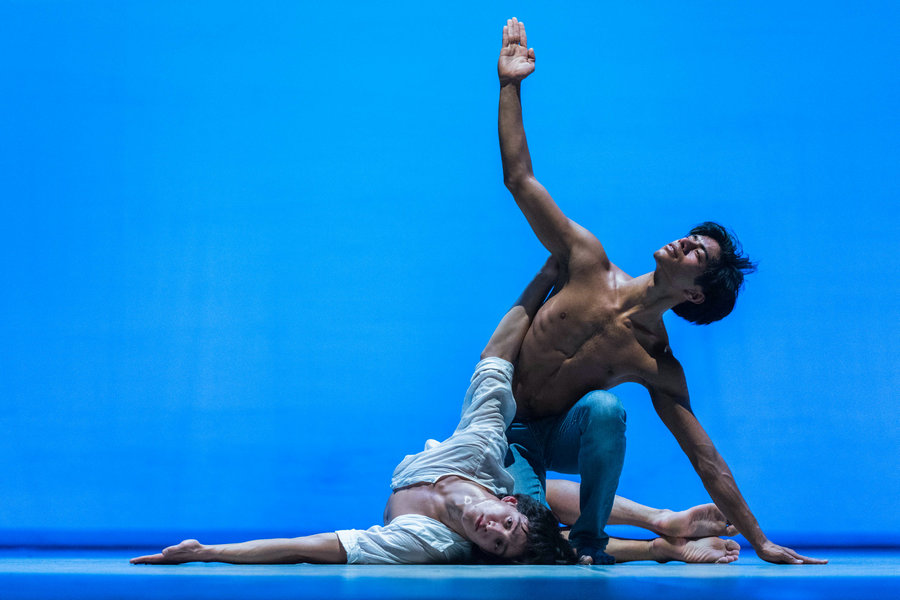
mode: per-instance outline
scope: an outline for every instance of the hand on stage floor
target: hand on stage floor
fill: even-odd
[[[527,48],[527,39],[523,22],[518,22],[514,16],[503,29],[502,46],[498,64],[498,73],[501,84],[520,81],[532,73],[535,68],[535,56],[534,49]]]
[[[777,545],[768,541],[756,550],[757,554],[761,559],[769,562],[779,564],[826,564],[828,559],[818,559],[802,556],[789,548]]]
[[[204,546],[196,540],[185,540],[176,545],[165,548],[161,553],[137,557],[130,560],[131,564],[179,564],[203,560],[201,556]]]

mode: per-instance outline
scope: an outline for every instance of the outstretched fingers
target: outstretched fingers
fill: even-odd
[[[534,71],[535,59],[534,51],[527,48],[524,25],[518,21],[515,16],[507,20],[507,23],[502,32],[502,47],[499,53],[498,66],[498,75],[501,83],[519,82]]]
[[[504,47],[508,47],[513,45],[517,45],[518,35],[518,31],[517,24],[514,17],[507,20],[507,33],[506,42]]]
[[[757,553],[763,560],[778,564],[793,564],[797,565],[806,564],[827,564],[827,560],[811,558],[799,554],[792,549],[768,542],[761,547],[757,549]]]
[[[146,555],[130,559],[130,564],[159,564],[165,560],[164,555],[161,553],[150,555]]]
[[[518,21],[516,17],[507,20],[507,24],[504,26],[502,36],[502,49],[513,47],[520,46],[526,50],[526,55],[531,59],[535,58],[533,50],[528,49],[526,29],[523,22]]]
[[[818,559],[804,556],[788,548],[788,553],[797,561],[796,564],[827,564],[829,560],[825,559]]]

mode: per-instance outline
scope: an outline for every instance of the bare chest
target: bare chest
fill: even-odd
[[[561,412],[567,409],[585,394],[594,390],[604,390],[626,382],[641,382],[654,363],[647,346],[653,344],[646,331],[638,327],[614,303],[598,302],[588,305],[576,300],[567,302],[565,297],[555,303],[556,296],[540,310],[523,343],[517,367],[514,389],[519,408],[519,417],[538,417]]]
[[[419,514],[439,519],[436,507],[438,500],[434,485],[429,483],[422,483],[394,491],[389,498],[383,516],[385,525],[396,517],[406,514]]]
[[[388,523],[396,517],[406,514],[424,515],[441,522],[453,528],[448,522],[446,506],[455,497],[467,497],[477,498],[494,497],[490,491],[475,483],[464,478],[454,475],[448,475],[433,483],[425,482],[416,484],[394,491],[389,498],[384,513],[384,522]]]

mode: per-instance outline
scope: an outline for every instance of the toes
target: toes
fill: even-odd
[[[727,564],[737,561],[738,557],[734,555],[728,555],[721,557],[717,561],[716,559],[716,564]]]

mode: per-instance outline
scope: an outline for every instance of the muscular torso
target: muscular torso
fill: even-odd
[[[628,306],[627,295],[621,290],[632,278],[612,264],[609,269],[596,269],[580,276],[571,277],[560,290],[541,307],[524,339],[516,366],[513,387],[520,418],[539,418],[564,412],[586,393],[595,390],[604,390],[626,382],[637,382],[649,387],[658,384],[658,362],[661,357],[670,356],[667,336],[661,320],[656,323],[642,323],[635,307]]]
[[[476,498],[495,497],[491,492],[482,486],[464,478],[454,475],[448,475],[433,483],[423,482],[402,488],[394,491],[389,498],[384,513],[384,523],[390,523],[394,518],[406,514],[417,514],[427,516],[447,524],[446,509],[448,501],[454,494],[465,495]]]

